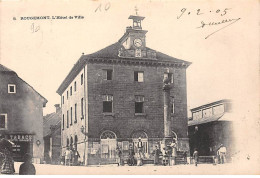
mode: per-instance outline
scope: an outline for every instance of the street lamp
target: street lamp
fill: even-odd
[[[81,132],[85,135],[87,136],[88,134],[88,132],[86,132],[84,127],[82,125],[81,130]]]

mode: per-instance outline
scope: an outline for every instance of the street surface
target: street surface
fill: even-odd
[[[145,174],[156,174],[158,175],[173,174],[177,175],[182,174],[188,175],[193,174],[197,175],[200,174],[253,174],[259,174],[259,169],[253,168],[255,166],[248,164],[243,165],[239,164],[233,164],[229,163],[229,164],[218,165],[208,164],[199,164],[196,168],[194,164],[188,165],[163,166],[146,165],[140,166],[122,166],[112,165],[90,166],[87,167],[83,166],[66,166],[60,165],[38,164],[34,164],[36,169],[36,175],[75,175],[84,174],[95,175],[114,174],[129,175],[138,174],[136,175]],[[20,163],[16,161],[15,166],[16,174],[18,174],[19,170]]]

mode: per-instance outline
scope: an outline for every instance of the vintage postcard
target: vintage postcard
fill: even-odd
[[[255,0],[244,1],[200,0],[171,1],[167,0],[79,0],[75,1],[69,0],[0,0],[0,166],[1,174],[44,175],[125,174],[146,175],[159,174],[163,175],[180,174],[260,174],[259,65],[259,1]]]

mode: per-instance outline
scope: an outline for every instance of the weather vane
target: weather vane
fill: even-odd
[[[138,9],[136,5],[135,7],[136,15],[138,15]]]

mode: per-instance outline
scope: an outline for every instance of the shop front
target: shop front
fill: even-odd
[[[28,153],[32,155],[33,151],[33,135],[29,134],[11,134],[7,135],[8,139],[14,143],[12,147],[13,147],[13,155],[14,161],[19,161],[19,162],[23,161],[23,158],[26,153]]]

